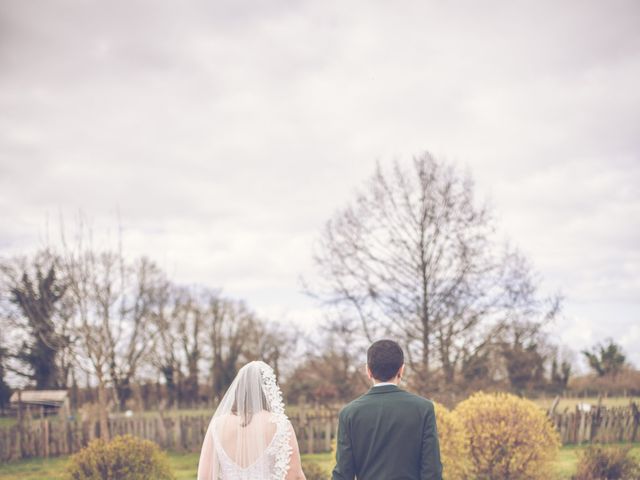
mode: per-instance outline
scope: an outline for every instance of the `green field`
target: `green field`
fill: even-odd
[[[0,480],[58,480],[64,478],[63,474],[67,459],[63,458],[46,460],[30,460],[0,465]],[[568,479],[575,471],[578,454],[584,447],[580,446],[568,446],[562,448],[554,466],[557,480]],[[183,454],[169,453],[169,459],[178,480],[193,480],[196,475],[196,469],[198,458],[198,454]],[[303,462],[314,462],[319,464],[329,473],[333,465],[333,460],[331,454],[303,455]],[[631,453],[640,460],[640,443],[636,443]]]

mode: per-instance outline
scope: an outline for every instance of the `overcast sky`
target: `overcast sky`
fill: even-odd
[[[68,220],[80,209],[101,229],[114,228],[120,211],[128,253],[151,255],[177,280],[222,287],[227,294],[246,299],[253,308],[272,319],[310,324],[322,315],[300,291],[298,275],[310,275],[312,245],[325,221],[349,200],[373,170],[376,161],[407,160],[425,150],[471,171],[479,197],[490,200],[502,231],[525,252],[540,273],[545,291],[561,290],[566,298],[563,318],[553,327],[560,340],[577,351],[609,336],[621,343],[636,365],[640,365],[640,2],[636,1],[365,1],[106,1],[43,1],[1,0],[0,13],[0,255],[30,252],[42,244],[48,226],[62,213]]]

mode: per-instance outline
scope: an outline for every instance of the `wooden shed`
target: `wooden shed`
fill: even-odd
[[[70,413],[68,390],[24,390],[14,392],[10,399],[10,406],[14,409],[28,410],[35,415],[41,413],[48,415],[59,414],[67,417]]]

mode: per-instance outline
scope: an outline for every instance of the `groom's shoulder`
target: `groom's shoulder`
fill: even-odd
[[[348,403],[341,408],[339,414],[339,418],[344,419],[348,418],[355,412],[356,412],[362,408],[366,408],[367,405],[370,400],[370,395],[364,394]]]
[[[428,399],[417,394],[402,390],[404,397],[406,401],[429,410],[434,410],[434,405],[432,400]]]

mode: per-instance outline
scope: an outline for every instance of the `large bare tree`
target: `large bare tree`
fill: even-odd
[[[112,320],[117,311],[120,288],[117,284],[118,274],[118,259],[115,254],[105,252],[100,254],[89,248],[84,249],[82,245],[77,249],[66,249],[62,263],[69,279],[69,293],[75,305],[74,323],[77,339],[74,345],[76,353],[77,366],[96,379],[98,390],[98,410],[100,425],[100,434],[102,438],[109,439],[107,404],[107,389],[109,378],[110,345],[113,343]]]
[[[344,320],[356,318],[365,337],[370,341],[385,335],[394,337],[404,343],[414,379],[422,386],[432,389],[437,377],[451,383],[464,360],[484,345],[486,339],[508,321],[508,311],[531,299],[520,292],[529,285],[519,264],[520,255],[497,240],[493,221],[487,208],[476,200],[472,178],[425,152],[406,166],[396,161],[388,171],[378,165],[373,175],[354,201],[327,222],[314,254],[319,280],[308,289],[326,304],[336,307]]]
[[[132,384],[147,353],[156,332],[154,320],[160,304],[160,293],[166,282],[163,274],[154,263],[144,257],[133,261],[125,258],[120,244],[117,249],[97,248],[93,245],[91,232],[80,222],[73,246],[67,242],[63,232],[63,245],[60,263],[68,282],[68,293],[73,304],[73,321],[76,338],[74,344],[77,367],[83,369],[89,376],[97,381],[101,435],[108,438],[107,405],[108,386],[112,385],[116,403],[122,410],[132,393]]]

